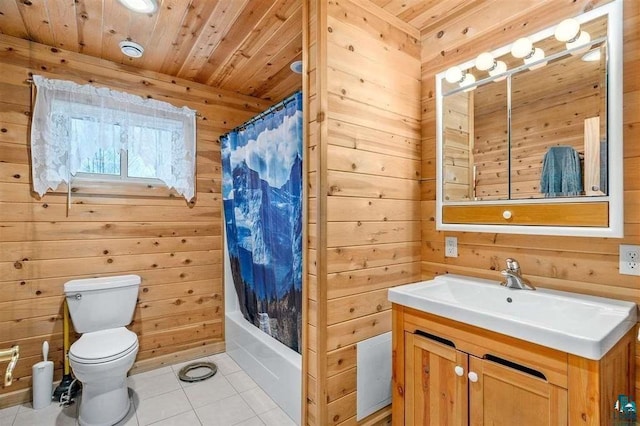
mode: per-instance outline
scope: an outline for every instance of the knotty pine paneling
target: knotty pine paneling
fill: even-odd
[[[494,234],[466,232],[439,232],[435,230],[435,190],[435,108],[434,87],[435,73],[457,64],[473,58],[483,51],[506,45],[516,39],[607,2],[580,0],[571,2],[532,1],[527,3],[527,13],[518,13],[505,7],[492,10],[500,19],[484,19],[482,4],[453,20],[439,22],[422,32],[422,141],[423,145],[422,190],[422,279],[430,279],[439,274],[455,273],[500,280],[499,271],[504,268],[504,259],[509,256],[518,259],[526,276],[537,286],[627,300],[640,303],[640,278],[618,274],[618,244],[640,244],[640,192],[637,185],[640,157],[637,141],[640,134],[640,88],[637,75],[639,57],[640,35],[637,30],[640,19],[640,2],[624,1],[624,98],[625,236],[621,239]],[[444,236],[458,237],[458,258],[444,258]],[[636,369],[636,395],[640,394],[640,369]],[[636,365],[640,365],[640,351],[636,350]],[[467,27],[472,31],[458,31]],[[582,125],[575,131],[583,131]]]
[[[306,424],[329,425],[356,425],[356,344],[360,341],[390,331],[391,313],[386,294],[389,287],[416,281],[420,276],[420,203],[419,182],[421,163],[420,136],[420,45],[418,32],[369,0],[309,1],[319,24],[314,50],[313,99],[317,113],[309,116],[316,126],[311,140],[314,169],[309,199],[317,225],[312,235],[314,265],[309,267],[317,287],[313,301],[313,311],[317,316],[310,327],[316,339],[313,350],[314,374],[307,387],[307,399],[312,401]],[[389,416],[383,412],[380,420]]]
[[[31,385],[31,365],[39,360],[42,341],[50,341],[50,357],[55,363],[55,381],[61,377],[62,359],[62,310],[64,282],[74,278],[138,273],[143,279],[131,329],[139,335],[140,349],[137,359],[149,365],[172,358],[182,351],[194,356],[223,347],[223,299],[219,136],[267,107],[264,101],[178,79],[6,36],[0,36],[0,243],[0,348],[19,343],[22,355],[11,387],[0,390],[0,394],[29,389]],[[47,194],[40,199],[31,192],[29,149],[30,86],[26,81],[31,73],[103,86],[194,108],[200,115],[197,120],[197,199],[191,203],[176,197],[161,197],[73,194],[67,217],[65,194]],[[0,406],[8,399],[0,397]]]
[[[300,77],[291,73],[288,65],[301,57],[301,2],[294,0],[185,0],[160,2],[158,9],[154,14],[141,14],[129,10],[116,0],[36,1],[4,0],[0,3],[0,33],[91,56],[135,67],[195,81],[214,87],[275,101],[283,98],[300,88]],[[120,51],[118,43],[123,40],[132,40],[144,46],[145,54],[140,58],[129,58]]]

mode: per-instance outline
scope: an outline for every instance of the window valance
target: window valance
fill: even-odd
[[[48,189],[55,189],[62,183],[71,184],[71,178],[77,174],[88,161],[95,161],[96,154],[104,152],[126,152],[135,169],[140,171],[132,176],[150,177],[157,178],[189,200],[195,196],[195,162],[196,140],[195,111],[186,107],[178,108],[168,103],[91,85],[80,85],[70,81],[48,79],[41,76],[32,76],[37,90],[31,130],[32,178],[34,191],[42,196]]]

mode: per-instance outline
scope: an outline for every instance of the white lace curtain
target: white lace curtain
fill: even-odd
[[[178,108],[168,103],[89,85],[80,85],[70,81],[47,79],[41,76],[32,76],[37,89],[31,131],[32,178],[34,191],[42,196],[49,188],[54,190],[62,183],[70,184],[73,176],[80,171],[82,162],[93,157],[101,150],[126,150],[141,161],[153,161],[154,176],[189,200],[195,196],[195,111],[186,107]],[[158,151],[160,155],[144,155],[151,147]]]

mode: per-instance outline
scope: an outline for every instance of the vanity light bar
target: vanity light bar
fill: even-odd
[[[530,62],[531,65],[527,64],[526,63],[512,69],[508,69],[503,72],[504,76],[500,78],[500,80],[505,78],[509,75],[511,75],[526,69],[534,69],[544,65],[549,62],[568,54],[576,54],[576,53],[591,49],[607,41],[607,37],[603,36],[591,41],[585,46],[581,46],[568,50],[557,52],[547,57],[543,57],[540,64],[538,61]],[[479,79],[472,84],[476,87],[490,81],[499,81],[499,79],[494,79],[490,76],[485,78]],[[447,95],[453,94],[462,91],[462,87],[453,89],[443,92]]]
[[[559,42],[565,42],[566,49],[572,54],[585,53],[592,45],[587,46],[591,41],[591,37],[589,33],[580,29],[580,24],[575,18],[570,18],[562,21],[555,29],[554,36]],[[540,48],[536,48],[528,37],[523,37],[515,41],[511,48],[511,53],[514,57],[523,59],[525,65],[534,64],[528,68],[532,70],[545,66],[548,61],[542,61],[545,57],[544,51]],[[481,71],[487,71],[491,77],[504,73],[508,70],[504,61],[497,61],[492,54],[488,52],[483,52],[475,59],[475,67]],[[458,83],[461,87],[465,87],[475,83],[475,77],[467,72],[461,71],[459,67],[455,66],[448,69],[446,73],[446,80],[451,83]],[[466,75],[473,76],[473,81],[467,81]],[[586,49],[577,49],[580,47],[586,47]],[[507,76],[496,80],[497,82],[501,80]]]

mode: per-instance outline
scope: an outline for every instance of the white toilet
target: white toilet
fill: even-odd
[[[124,327],[132,322],[141,278],[136,275],[118,276],[72,280],[63,285],[74,329],[83,335],[70,347],[69,354],[70,365],[76,378],[83,384],[82,397],[79,409],[79,423],[84,426],[112,426],[126,416],[130,406],[126,378],[127,372],[133,365],[138,349],[138,339],[136,334]]]

